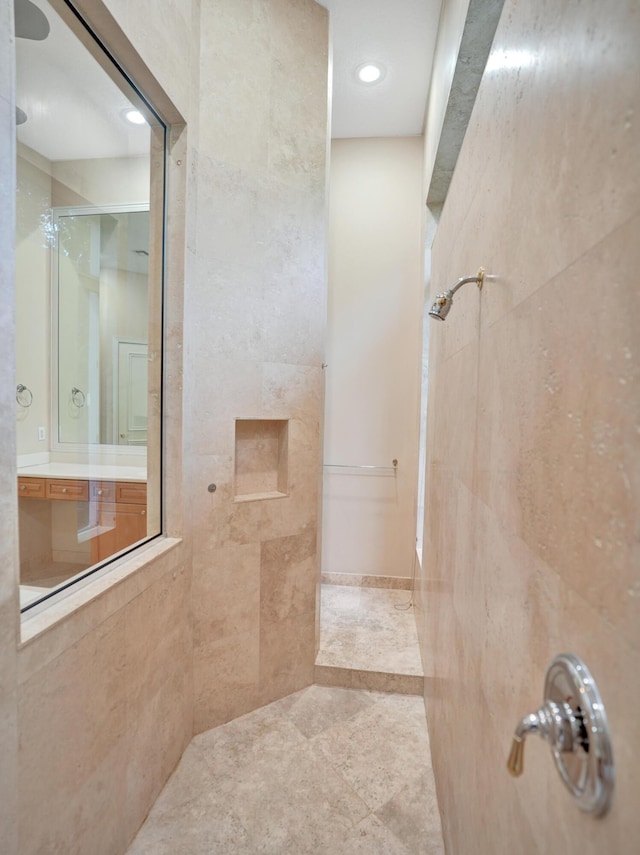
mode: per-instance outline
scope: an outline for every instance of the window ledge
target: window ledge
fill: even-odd
[[[164,573],[178,565],[180,554],[176,555],[176,561],[165,564],[162,569],[158,567],[158,562],[182,544],[182,538],[159,537],[133,552],[112,563],[66,591],[61,592],[59,598],[45,603],[22,616],[20,650],[54,628],[60,628],[64,637],[61,649],[65,648],[94,627],[105,620],[145,590]]]

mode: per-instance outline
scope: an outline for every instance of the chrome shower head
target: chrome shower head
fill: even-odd
[[[429,312],[430,317],[443,321],[445,320],[452,306],[452,293],[450,290],[437,295],[436,299]]]
[[[446,318],[452,306],[453,297],[457,290],[465,284],[471,282],[475,282],[481,290],[484,280],[484,269],[480,268],[478,275],[471,277],[465,277],[458,280],[452,288],[437,295],[435,301],[428,314],[432,318],[444,321]]]

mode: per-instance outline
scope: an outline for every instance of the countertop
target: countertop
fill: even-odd
[[[146,467],[93,464],[49,463],[18,467],[17,476],[28,477],[90,480],[97,481],[146,482],[147,478]]]

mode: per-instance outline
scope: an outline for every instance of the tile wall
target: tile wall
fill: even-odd
[[[3,428],[0,450],[2,481],[0,612],[2,619],[0,727],[3,848],[9,855],[52,851],[106,853],[123,852],[195,730],[204,729],[309,684],[313,677],[322,396],[321,351],[325,312],[325,172],[327,113],[327,12],[310,0],[203,3],[175,0],[158,16],[152,4],[112,0],[77,0],[117,55],[130,57],[132,74],[142,61],[168,96],[167,111],[177,123],[170,142],[167,335],[165,436],[166,524],[168,534],[182,541],[143,553],[115,585],[100,587],[98,597],[72,611],[69,599],[54,627],[34,626],[18,651],[15,450],[12,416]],[[235,418],[288,420],[288,498],[240,504],[233,501]],[[0,227],[2,395],[8,413],[13,414],[12,264],[14,239],[10,208]],[[0,116],[5,144],[12,139],[10,64],[0,60]],[[1,199],[13,199],[13,149],[10,144],[0,168]],[[0,1],[0,38],[11,41],[10,0]],[[18,719],[20,732],[19,772],[16,756]],[[139,54],[127,54],[127,40]]]
[[[640,11],[632,1],[605,8],[597,1],[525,4],[507,0],[433,246],[432,295],[483,265],[489,276],[481,295],[473,285],[462,289],[446,322],[431,327],[424,557],[420,601],[428,712],[435,772],[448,852],[563,853],[636,852],[640,833],[636,781],[640,739],[639,703],[640,617],[637,508],[640,496],[640,355],[638,351],[640,187],[638,118]],[[535,739],[527,748],[525,775],[514,781],[504,767],[513,730],[520,717],[540,706],[545,669],[553,656],[567,650],[584,658],[598,684],[609,716],[617,774],[614,807],[607,818],[596,820],[581,813],[560,781],[547,747]]]
[[[5,421],[0,432],[0,485],[11,485],[11,489],[0,488],[0,754],[2,765],[0,780],[0,826],[4,845],[10,855],[17,851],[17,754],[18,742],[17,719],[17,648],[19,627],[18,610],[17,499],[14,487],[16,475],[15,387],[14,305],[15,213],[15,142],[13,127],[15,109],[14,74],[10,45],[13,31],[13,3],[0,3],[0,325],[0,412],[11,414],[11,418]]]
[[[188,449],[187,517],[192,521],[195,697],[195,731],[204,730],[312,683],[315,649],[315,593],[318,571],[318,487],[321,469],[322,363],[325,310],[325,187],[327,115],[327,12],[311,0],[264,0],[240,3],[227,0],[202,6],[199,152],[194,166],[197,183],[197,215],[192,236],[193,269],[185,290],[185,439]],[[288,420],[287,497],[234,502],[235,419]],[[218,485],[215,494],[207,491],[209,482]]]

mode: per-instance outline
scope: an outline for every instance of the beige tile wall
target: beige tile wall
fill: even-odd
[[[490,277],[481,295],[470,285],[461,291],[445,324],[432,324],[424,562],[420,600],[430,733],[445,836],[449,852],[636,853],[640,832],[636,782],[640,739],[639,703],[640,617],[637,507],[640,497],[640,382],[638,269],[640,265],[639,69],[640,17],[635,2],[604,6],[598,1],[525,4],[507,0],[492,52],[506,59],[502,67],[485,73],[433,247],[433,294],[484,264]],[[528,746],[524,777],[512,780],[504,768],[512,731],[520,717],[540,705],[545,670],[552,657],[563,650],[578,653],[592,670],[606,706],[613,739],[617,779],[614,806],[608,818],[596,820],[580,813],[559,779],[547,747],[538,741]]]
[[[146,63],[149,92],[159,83],[170,98],[159,95],[161,111],[177,123],[189,118],[186,131],[176,124],[170,140],[168,269],[165,439],[166,523],[168,534],[184,538],[165,550],[149,549],[111,584],[95,581],[93,601],[80,592],[57,608],[58,623],[40,617],[25,630],[26,643],[17,651],[15,440],[12,421],[3,428],[0,450],[2,485],[0,607],[2,614],[0,741],[3,757],[0,806],[6,855],[54,851],[110,853],[123,852],[194,731],[201,730],[309,684],[313,676],[322,395],[322,340],[325,312],[325,173],[327,112],[327,14],[311,0],[262,0],[206,5],[184,0],[168,3],[159,17],[149,3],[77,0],[110,47],[132,73]],[[288,419],[288,498],[243,504],[233,503],[234,419]],[[14,237],[11,216],[2,217],[0,262],[2,273],[0,385],[7,412],[13,412],[12,266]],[[0,119],[11,141],[10,65],[1,63]],[[3,200],[13,199],[13,151],[10,143],[0,174]],[[9,0],[1,0],[0,34],[9,42]],[[19,776],[16,764],[17,718],[20,730]],[[212,480],[219,486],[215,494],[206,490]]]
[[[17,854],[17,753],[18,743],[17,720],[17,670],[18,612],[17,501],[15,488],[16,470],[14,310],[15,208],[15,138],[13,133],[15,108],[14,93],[14,66],[9,46],[13,37],[13,3],[0,3],[0,377],[0,412],[12,414],[2,426],[0,433],[0,510],[0,754],[2,771],[0,775],[0,826],[3,846],[9,855]]]
[[[202,6],[199,152],[196,168],[197,218],[194,228],[193,272],[185,291],[185,361],[186,441],[189,446],[187,513],[193,525],[196,733],[312,683],[315,647],[315,587],[318,570],[317,547],[318,491],[321,458],[322,356],[325,309],[325,177],[327,118],[327,12],[310,0],[259,0],[248,2],[224,1]],[[235,419],[288,419],[288,497],[234,504]],[[216,493],[206,491],[211,481],[217,485]]]

